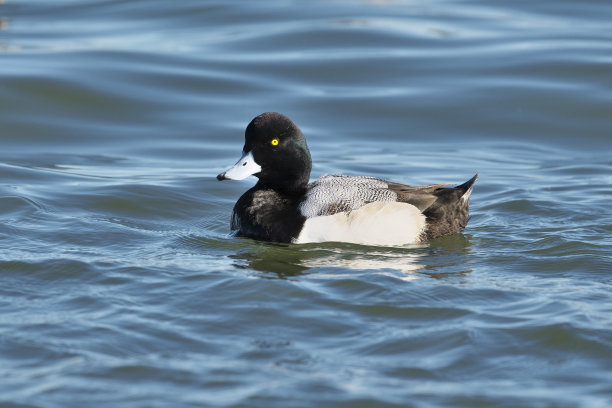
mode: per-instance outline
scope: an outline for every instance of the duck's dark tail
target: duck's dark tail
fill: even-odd
[[[472,191],[472,188],[479,175],[477,174],[466,182],[455,187],[444,187],[436,189],[433,193],[437,198],[433,204],[426,209],[423,213],[427,218],[427,227],[425,233],[428,239],[461,232],[467,224],[469,216],[469,197]]]
[[[478,173],[465,183],[455,187],[457,189],[463,192],[462,197],[466,195],[467,194],[468,198],[470,193],[471,193],[472,187],[475,182],[478,179],[479,175]]]

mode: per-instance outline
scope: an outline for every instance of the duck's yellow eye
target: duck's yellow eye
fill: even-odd
[[[273,139],[271,142],[272,145],[274,146],[278,145],[279,142],[278,139]]]

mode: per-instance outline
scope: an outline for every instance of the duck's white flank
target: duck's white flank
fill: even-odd
[[[356,210],[325,216],[320,216],[307,219],[300,234],[294,242],[299,243],[309,243],[330,241],[382,246],[389,246],[411,244],[420,242],[420,238],[425,228],[425,217],[414,205],[398,202],[372,202]]]

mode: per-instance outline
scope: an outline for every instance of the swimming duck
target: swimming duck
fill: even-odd
[[[312,166],[311,156],[304,136],[299,128],[286,116],[272,111],[255,117],[246,128],[242,156],[234,166],[217,176],[218,180],[241,180],[253,174],[260,180],[239,198],[233,209],[231,228],[236,235],[267,241],[305,243],[330,241],[389,246],[419,243],[433,238],[462,232],[468,221],[469,197],[478,174],[463,184],[454,187],[444,184],[409,186],[373,177],[360,176],[326,175],[309,184],[309,179]]]

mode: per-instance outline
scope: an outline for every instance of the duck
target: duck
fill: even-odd
[[[310,183],[312,159],[305,137],[297,125],[285,115],[275,112],[266,112],[255,117],[246,128],[242,155],[235,165],[217,176],[218,180],[242,180],[252,175],[258,178],[258,182],[238,199],[233,209],[230,226],[233,235],[264,241],[300,244],[308,243],[335,242],[381,246],[398,246],[424,243],[435,238],[461,233],[467,225],[469,214],[469,199],[478,174],[461,185],[439,184],[412,186],[368,176],[325,175]]]

